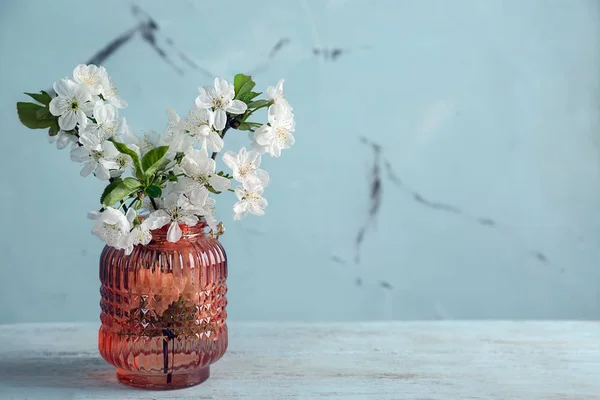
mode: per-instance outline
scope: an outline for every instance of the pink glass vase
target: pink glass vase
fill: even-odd
[[[153,239],[147,246],[136,246],[128,257],[122,251],[106,245],[100,257],[101,303],[101,323],[98,342],[100,354],[109,363],[117,368],[117,377],[122,383],[136,387],[152,389],[175,389],[198,384],[208,379],[210,365],[222,357],[228,345],[228,333],[226,323],[226,301],[227,256],[219,241],[203,231],[207,225],[200,223],[194,227],[182,226],[183,236],[177,243],[171,243],[166,240],[167,227],[152,232]]]

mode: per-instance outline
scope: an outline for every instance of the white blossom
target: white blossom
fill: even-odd
[[[77,83],[68,79],[60,79],[52,85],[58,96],[51,100],[49,107],[50,112],[55,116],[59,116],[58,121],[59,127],[63,130],[68,131],[74,129],[78,124],[81,130],[87,125],[87,117],[86,112],[90,111],[93,106],[90,102],[91,96],[86,86]]]
[[[204,187],[209,185],[215,190],[219,192],[226,191],[230,186],[230,180],[216,174],[216,164],[214,160],[210,158],[205,150],[198,150],[192,149],[183,158],[180,164],[181,171],[186,175],[179,180],[179,184],[183,189],[184,192],[190,192],[199,187]]]
[[[116,156],[109,160],[111,164],[105,164],[110,166],[111,168],[109,173],[111,178],[120,177],[127,169],[131,167],[134,172],[133,161],[129,155],[123,154],[119,152]],[[135,151],[138,149],[130,144],[129,148]]]
[[[58,150],[64,149],[68,144],[77,142],[77,138],[75,135],[67,133],[63,130],[59,130],[59,132],[54,136],[48,136],[49,143],[55,143]]]
[[[222,150],[224,145],[223,140],[219,134],[214,128],[215,120],[215,112],[208,109],[194,107],[189,113],[187,121],[185,121],[185,131],[198,142],[202,149],[206,149],[209,151],[218,152]]]
[[[244,102],[234,99],[235,95],[234,87],[225,80],[217,77],[214,82],[214,87],[207,86],[199,88],[200,93],[195,102],[198,108],[211,108],[215,113],[215,128],[220,131],[224,129],[226,124],[227,118],[226,113],[235,114],[241,114],[246,111],[247,106]]]
[[[102,86],[103,81],[108,78],[107,72],[104,67],[100,66],[100,67],[92,64],[88,65],[80,64],[74,68],[73,73],[73,80],[78,83],[87,86],[88,90],[91,95],[99,95],[102,91],[103,87]]]
[[[216,170],[216,163],[209,154],[223,151],[224,143],[222,135],[236,115],[245,114],[248,108],[244,102],[236,98],[236,91],[233,84],[221,78],[215,78],[213,85],[200,87],[192,109],[182,118],[171,108],[167,108],[168,124],[162,134],[152,131],[137,137],[125,119],[119,117],[119,109],[127,107],[127,103],[121,96],[105,68],[101,66],[80,64],[75,67],[71,77],[57,80],[53,85],[56,96],[50,100],[49,109],[52,115],[58,118],[58,133],[48,139],[61,150],[72,142],[70,156],[72,160],[81,163],[81,175],[85,177],[91,174],[104,181],[129,173],[141,182],[143,191],[135,191],[129,195],[124,192],[121,207],[110,207],[88,212],[88,218],[94,221],[92,233],[114,248],[123,250],[126,255],[132,254],[136,246],[145,246],[152,242],[154,230],[165,227],[168,242],[178,242],[182,237],[186,226],[195,226],[202,220],[215,232],[220,234],[224,231],[215,216],[216,201],[210,193],[234,192],[237,198],[233,208],[233,220],[240,220],[249,214],[263,215],[269,202],[262,196],[269,182],[269,174],[260,168],[262,154],[267,153],[274,157],[280,157],[282,150],[294,145],[295,124],[293,110],[285,97],[283,79],[266,90],[267,100],[258,102],[268,109],[268,122],[262,126],[253,122],[249,135],[254,149],[241,148],[238,152],[226,151],[222,158],[239,184],[234,190],[230,189],[231,181]],[[153,177],[141,175],[149,170],[147,153],[161,146],[169,146],[160,165],[165,167]],[[133,167],[134,153],[121,154],[115,146],[116,142],[122,143],[132,150],[146,167],[141,173]],[[158,198],[152,198],[142,193],[153,193],[149,185],[159,185],[162,192]],[[141,199],[136,207],[125,208],[123,201],[135,200],[137,195]],[[145,218],[137,214],[140,209],[144,210]]]
[[[110,177],[110,169],[118,169],[118,165],[114,159],[120,154],[112,143],[108,141],[102,141],[95,135],[85,131],[78,139],[82,146],[74,145],[71,151],[71,159],[76,162],[85,163],[81,171],[81,175],[85,177],[92,173],[100,180],[108,180]]]
[[[211,214],[213,211],[210,206],[214,206],[214,199],[209,197],[209,193],[207,188],[203,186],[199,186],[194,188],[181,197],[181,203],[184,208],[188,210],[194,214],[203,216]]]
[[[139,141],[139,145],[140,153],[142,156],[151,150],[164,144],[163,140],[163,136],[155,131],[148,131],[143,134]]]
[[[183,125],[185,121],[181,119],[177,113],[171,108],[167,106],[168,123],[167,127],[163,134],[151,139],[151,141],[155,143],[154,147],[159,146],[169,146],[169,149],[165,157],[172,159],[179,153],[187,153],[193,146],[193,138],[186,135],[183,129]]]
[[[202,215],[207,224],[213,231],[217,231],[217,221],[215,217],[215,209],[216,201],[213,197],[208,197],[203,207],[205,211]]]
[[[126,119],[122,117],[119,127],[119,131],[113,136],[115,140],[126,145],[127,147],[135,152],[139,155],[140,151],[139,145],[140,141],[139,137],[134,134],[131,128],[127,123]],[[133,161],[130,156],[119,152],[112,160],[115,162],[114,168],[110,172],[110,176],[114,178],[121,175],[130,167],[133,175],[135,175],[135,170],[133,166]]]
[[[110,77],[107,74],[103,79],[101,83],[101,94],[104,99],[109,103],[117,108],[127,108],[128,104],[120,95],[116,86]]]
[[[150,229],[156,229],[166,225],[170,224],[167,234],[167,241],[172,242],[177,242],[182,236],[182,231],[179,225],[181,223],[189,226],[193,226],[197,224],[199,220],[194,214],[194,210],[189,208],[189,202],[183,194],[179,194],[172,192],[164,199],[164,208],[151,213],[146,220]]]
[[[120,126],[122,121],[118,117],[118,111],[112,104],[105,104],[101,101],[99,101],[94,105],[93,112],[93,118],[97,121],[88,123],[85,129],[86,132],[91,132],[103,139],[107,139],[118,133],[121,129]]]
[[[129,146],[134,145],[139,148],[140,143],[140,139],[133,131],[130,125],[127,123],[126,118],[122,118],[119,125],[119,130],[114,136],[117,141],[126,144],[129,148]]]
[[[164,138],[165,142],[170,136],[178,134],[183,132],[183,128],[184,122],[174,109],[167,107],[166,112],[167,110],[168,122],[167,127],[163,133]]]
[[[256,215],[264,215],[264,209],[268,204],[267,200],[262,197],[264,189],[259,183],[246,181],[243,185],[236,187],[235,194],[239,201],[233,207],[234,214],[233,219],[238,220],[245,218],[248,213]]]
[[[278,104],[288,108],[291,112],[292,108],[289,104],[285,98],[283,87],[284,79],[280,79],[275,87],[269,86],[266,91],[267,95],[267,98],[275,104]]]
[[[134,227],[124,239],[122,245],[125,250],[125,254],[128,255],[133,251],[134,246],[139,245],[147,245],[152,240],[152,236],[151,231],[152,227],[150,223],[145,218],[142,223]],[[126,217],[132,227],[133,223],[137,216],[136,209],[130,208],[127,212]]]
[[[232,169],[234,179],[240,182],[250,182],[250,181],[258,183],[263,187],[267,187],[269,180],[269,176],[267,172],[261,169],[259,169],[261,161],[261,155],[257,152],[253,150],[249,151],[244,147],[237,153],[229,151],[224,154],[223,160],[228,167]]]
[[[125,214],[118,210],[108,206],[97,218],[94,226],[92,230],[92,233],[108,244],[118,249],[124,248],[126,245],[126,239],[130,232],[131,225]]]
[[[267,152],[274,157],[280,157],[282,149],[286,149],[291,147],[295,143],[295,139],[292,133],[295,129],[295,124],[294,117],[290,109],[281,104],[274,104],[269,107],[268,112],[268,125],[263,125],[254,132],[253,138],[256,145],[253,147],[259,152]]]

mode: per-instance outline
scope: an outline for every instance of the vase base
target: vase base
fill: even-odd
[[[120,382],[126,385],[138,388],[156,390],[166,390],[179,389],[200,384],[208,379],[210,375],[210,366],[205,367],[192,373],[172,374],[168,383],[167,381],[169,378],[167,374],[146,374],[134,373],[117,369],[117,377]]]

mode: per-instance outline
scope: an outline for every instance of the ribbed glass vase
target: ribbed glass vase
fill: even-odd
[[[228,344],[228,333],[226,324],[227,258],[224,250],[219,241],[204,232],[206,225],[201,223],[192,227],[180,225],[184,236],[174,244],[165,240],[168,226],[152,232],[153,239],[147,246],[136,246],[128,257],[122,251],[106,245],[100,258],[101,302],[101,324],[98,343],[100,353],[105,360],[117,368],[118,379],[127,385],[151,389],[176,389],[201,383],[209,377],[209,366],[223,356]]]

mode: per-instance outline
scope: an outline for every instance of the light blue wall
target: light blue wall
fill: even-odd
[[[183,62],[166,40],[170,37],[181,51],[211,73],[230,78],[237,72],[252,72],[262,88],[285,76],[287,95],[297,114],[297,145],[280,159],[263,162],[271,174],[268,215],[233,223],[229,212],[234,199],[220,201],[220,216],[229,228],[223,239],[230,261],[230,318],[240,320],[335,320],[441,318],[599,318],[600,142],[600,12],[597,1],[538,0],[386,1],[330,0],[324,1],[154,1],[143,1],[143,7],[160,25],[157,37],[181,75],[137,35],[104,63],[131,106],[122,113],[137,131],[164,128],[166,104],[184,114],[197,94],[197,86],[211,82],[210,77]],[[43,89],[137,23],[126,1],[1,1],[0,6],[0,104],[2,187],[0,194],[0,322],[98,320],[97,262],[103,244],[91,235],[86,212],[96,206],[102,186],[97,180],[80,178],[78,166],[48,144],[43,131],[29,131],[18,123],[14,103],[24,98],[21,92]],[[376,218],[369,217],[371,186],[379,176],[382,197]],[[372,223],[360,248],[360,263],[355,263],[357,234],[369,219]],[[335,60],[314,54],[313,48],[344,49]],[[230,133],[228,147],[235,150],[245,143],[246,135]],[[359,140],[363,136],[383,147],[379,156]],[[269,52],[281,38],[289,41],[269,60]],[[389,166],[401,183],[390,179]]]

